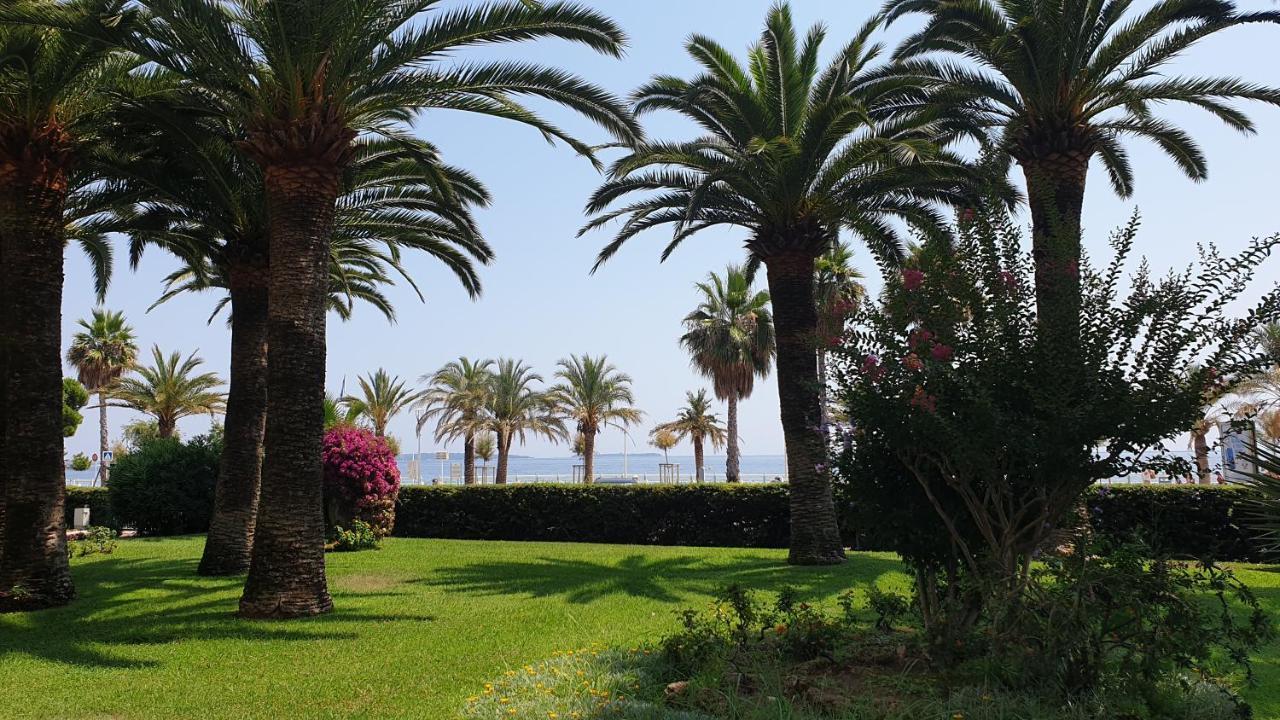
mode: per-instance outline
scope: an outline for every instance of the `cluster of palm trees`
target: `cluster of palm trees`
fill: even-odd
[[[629,106],[572,73],[524,62],[451,62],[459,48],[552,37],[619,57],[626,37],[608,18],[580,5],[514,1],[437,11],[438,0],[18,0],[0,7],[0,361],[0,609],[59,605],[74,595],[63,547],[59,347],[63,247],[73,240],[94,259],[100,293],[108,277],[111,232],[129,233],[132,259],[151,244],[169,250],[185,263],[168,290],[223,288],[231,308],[232,364],[227,411],[227,449],[206,556],[206,572],[249,571],[239,609],[249,617],[284,617],[324,612],[331,607],[324,571],[320,482],[326,309],[349,310],[352,296],[379,303],[378,286],[398,273],[401,251],[419,248],[452,267],[473,294],[480,288],[470,268],[493,257],[470,213],[490,200],[477,178],[443,163],[434,145],[408,135],[411,118],[429,107],[481,113],[527,124],[596,162],[595,147],[547,122],[519,101],[527,95],[566,105],[605,130],[624,150],[588,203],[587,231],[625,220],[597,265],[641,231],[669,224],[675,233],[663,256],[701,229],[729,224],[746,230],[747,266],[765,266],[771,300],[779,392],[791,483],[792,563],[832,563],[843,558],[826,463],[819,353],[818,261],[846,232],[858,236],[887,268],[902,259],[901,222],[932,243],[949,238],[946,210],[972,208],[984,197],[1017,203],[1006,175],[1012,162],[1026,175],[1041,318],[1058,355],[1071,358],[1079,323],[1080,216],[1089,162],[1098,157],[1121,196],[1131,192],[1133,177],[1122,138],[1152,139],[1194,180],[1205,177],[1204,155],[1184,131],[1156,115],[1161,105],[1178,101],[1202,108],[1244,133],[1254,126],[1230,101],[1243,98],[1280,105],[1280,91],[1239,80],[1171,77],[1165,67],[1200,38],[1243,23],[1277,21],[1276,12],[1240,13],[1228,0],[1159,0],[1140,10],[1113,0],[893,0],[824,66],[819,61],[823,27],[799,38],[786,5],[775,6],[745,64],[711,39],[695,34],[686,46],[701,71],[689,80],[661,74],[634,92]],[[636,118],[661,109],[691,118],[703,134],[679,141],[646,141]],[[875,37],[885,23],[916,12],[927,22],[888,57]],[[581,407],[570,418],[589,447],[605,418]],[[754,370],[725,374],[716,392],[738,399]],[[571,362],[560,370],[607,386],[613,376]],[[981,144],[984,163],[969,162],[953,148],[967,138]]]
[[[81,329],[74,335],[67,353],[67,362],[76,369],[79,381],[91,392],[98,395],[100,456],[104,457],[109,447],[107,408],[112,406],[128,408],[152,417],[156,425],[156,438],[175,437],[179,419],[196,415],[217,415],[225,409],[226,394],[221,391],[222,381],[215,373],[198,371],[203,362],[194,352],[184,357],[176,351],[167,355],[156,345],[152,347],[153,365],[139,364],[134,331],[121,313],[104,309],[94,309],[89,320],[77,321]],[[104,461],[99,466],[98,481],[105,485],[109,477],[109,464]]]

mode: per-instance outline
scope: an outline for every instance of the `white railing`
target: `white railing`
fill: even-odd
[[[605,485],[624,485],[693,484],[697,482],[692,475],[681,475],[676,484],[655,473],[632,473],[624,476],[620,473],[598,475],[594,484]],[[508,476],[508,483],[515,484],[548,483],[557,484],[581,484],[581,480],[576,478],[571,474],[523,474]],[[786,474],[767,473],[741,473],[740,478],[743,483],[757,484],[787,482]],[[416,480],[405,475],[400,482],[405,485],[463,485],[462,478],[451,477],[443,478],[435,477]],[[725,483],[726,479],[724,473],[705,473],[704,483]],[[482,484],[492,484],[492,478],[486,478]]]

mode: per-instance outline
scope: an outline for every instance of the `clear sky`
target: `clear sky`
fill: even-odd
[[[422,305],[407,286],[390,289],[399,321],[390,325],[371,307],[358,308],[351,322],[329,321],[328,389],[332,392],[379,367],[412,380],[459,356],[523,358],[550,379],[556,360],[571,353],[604,353],[633,378],[638,404],[647,413],[644,427],[631,433],[641,451],[650,426],[673,417],[687,390],[708,385],[693,372],[677,343],[681,319],[696,302],[692,283],[743,258],[742,231],[707,232],[688,241],[663,265],[657,257],[668,236],[660,230],[635,238],[595,276],[587,274],[595,254],[609,236],[604,232],[577,239],[585,199],[601,180],[590,164],[562,146],[550,147],[532,129],[459,113],[431,113],[417,121],[417,131],[441,147],[447,161],[471,169],[488,185],[496,201],[479,218],[498,259],[482,271],[484,296],[472,303],[450,275],[424,257],[409,257],[407,266],[428,296]],[[1213,242],[1229,252],[1241,248],[1250,238],[1280,231],[1275,169],[1280,158],[1280,110],[1251,104],[1247,109],[1259,127],[1257,136],[1243,137],[1201,113],[1181,108],[1167,113],[1196,137],[1209,156],[1210,180],[1199,185],[1188,180],[1156,148],[1139,142],[1129,145],[1137,176],[1135,197],[1117,200],[1096,163],[1091,174],[1085,210],[1086,245],[1095,257],[1106,257],[1106,234],[1139,208],[1144,219],[1137,248],[1159,269],[1182,266],[1194,257],[1196,243]],[[591,0],[587,3],[611,15],[631,37],[628,56],[617,61],[565,43],[543,42],[477,52],[464,57],[511,57],[564,67],[623,96],[656,72],[690,76],[694,67],[681,48],[690,32],[703,33],[740,52],[758,35],[771,0]],[[206,325],[215,295],[184,296],[148,312],[173,261],[155,250],[131,273],[121,243],[106,307],[124,311],[137,332],[144,360],[154,342],[166,350],[197,351],[224,378],[229,365],[229,333],[222,318]],[[1275,62],[1280,26],[1238,28],[1201,43],[1172,68],[1178,72],[1237,76],[1280,86],[1280,63]],[[775,381],[770,376],[740,408],[742,447],[745,454],[777,454],[783,449]],[[802,28],[819,21],[828,25],[827,54],[842,45],[880,4],[869,0],[793,0],[793,11]],[[63,310],[65,344],[95,303],[87,262],[75,248],[68,249]],[[646,130],[655,138],[688,137],[691,128],[675,117],[658,115],[645,119]],[[97,411],[87,411],[85,423],[67,445],[69,452],[97,452]],[[603,132],[551,106],[545,114],[591,141],[605,141]],[[412,418],[403,415],[390,424],[407,452],[415,447]],[[568,455],[570,450],[538,441],[513,452],[538,456]],[[623,437],[612,429],[603,434],[598,452],[621,452]],[[880,284],[877,270],[861,245],[856,249],[873,290]],[[179,425],[186,436],[206,431],[208,418],[192,418]],[[914,25],[904,20],[881,37],[891,45]],[[112,409],[112,438],[134,414]],[[1271,0],[1242,0],[1241,8],[1275,8]],[[1280,263],[1265,266],[1267,286],[1280,277]],[[423,436],[423,451],[438,449],[429,436]]]

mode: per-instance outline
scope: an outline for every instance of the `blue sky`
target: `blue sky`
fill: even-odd
[[[556,360],[571,353],[604,353],[630,376],[647,421],[632,436],[643,451],[648,428],[673,416],[687,390],[705,386],[677,344],[681,319],[696,302],[692,283],[743,258],[741,231],[708,232],[686,242],[664,265],[657,261],[666,236],[661,230],[635,238],[594,277],[587,272],[607,233],[574,238],[583,220],[583,202],[601,179],[589,163],[564,147],[547,145],[535,131],[512,124],[456,113],[430,113],[416,123],[417,132],[439,145],[449,162],[471,169],[487,184],[496,201],[479,218],[498,260],[483,271],[484,296],[472,303],[450,275],[424,257],[411,257],[406,264],[428,296],[425,305],[405,286],[389,291],[398,309],[398,322],[390,325],[372,308],[359,308],[351,322],[329,321],[328,387],[332,392],[379,367],[412,380],[459,356],[523,358],[550,379]],[[1239,249],[1252,237],[1280,232],[1274,167],[1280,159],[1280,110],[1251,104],[1247,109],[1260,129],[1256,136],[1240,136],[1200,112],[1175,107],[1166,114],[1196,136],[1210,158],[1210,180],[1192,184],[1154,147],[1139,142],[1129,145],[1138,179],[1134,198],[1116,199],[1096,162],[1091,174],[1085,210],[1086,244],[1094,257],[1105,257],[1107,234],[1138,208],[1144,218],[1137,249],[1159,270],[1182,266],[1194,258],[1196,243],[1214,242],[1227,252]],[[611,15],[631,37],[627,57],[616,61],[564,43],[543,42],[471,53],[464,57],[511,57],[565,67],[622,96],[657,72],[689,76],[694,67],[681,48],[689,32],[703,33],[740,52],[756,38],[771,0],[596,0],[587,3]],[[152,343],[185,353],[195,350],[223,377],[227,374],[229,334],[222,319],[206,324],[215,296],[185,296],[147,312],[173,262],[159,251],[145,257],[137,273],[129,271],[122,244],[105,306],[126,312],[147,358]],[[1177,72],[1238,76],[1280,86],[1280,65],[1272,61],[1280,27],[1237,28],[1201,43],[1172,68]],[[740,408],[743,453],[772,454],[783,451],[774,378],[769,377]],[[880,4],[864,0],[794,0],[797,24],[826,23],[829,53],[842,45]],[[86,260],[73,248],[68,251],[63,309],[65,344],[95,303]],[[687,136],[691,128],[676,117],[657,115],[645,119],[646,130],[655,138]],[[67,442],[69,452],[97,452],[97,411],[90,411],[76,436]],[[604,141],[603,132],[552,106],[545,115],[592,141]],[[412,418],[400,416],[390,426],[407,451],[415,447]],[[544,456],[570,454],[567,448],[537,441],[515,453]],[[623,437],[612,429],[603,434],[598,452],[621,452]],[[880,286],[878,273],[863,247],[855,247],[873,288]],[[207,430],[208,418],[191,418],[179,425],[187,436]],[[890,46],[914,25],[906,20],[881,36]],[[112,409],[112,438],[133,413]],[[1242,8],[1275,8],[1268,0],[1243,0]],[[1271,285],[1280,274],[1272,262],[1261,284]],[[437,449],[429,436],[423,436],[423,451]]]

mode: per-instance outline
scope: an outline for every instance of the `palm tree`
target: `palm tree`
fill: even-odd
[[[663,452],[664,460],[664,464],[669,464],[669,450],[675,447],[679,443],[679,438],[671,430],[655,428],[650,434],[650,444]]]
[[[59,606],[75,596],[65,549],[62,407],[61,317],[64,245],[77,241],[92,257],[99,299],[104,293],[110,267],[110,250],[104,234],[82,225],[99,207],[94,189],[100,179],[98,162],[115,136],[110,132],[111,90],[125,82],[133,61],[94,37],[128,32],[128,21],[115,22],[126,0],[79,0],[41,3],[43,13],[57,19],[62,28],[46,30],[0,22],[0,264],[5,278],[0,283],[0,467],[4,468],[0,494],[0,612]],[[20,11],[23,4],[6,3],[0,14]]]
[[[174,436],[178,420],[190,416],[221,413],[225,407],[226,395],[219,390],[223,382],[214,372],[195,373],[204,361],[193,352],[184,359],[177,350],[166,357],[157,344],[152,347],[153,366],[138,366],[133,369],[136,376],[121,377],[111,395],[118,407],[126,407],[154,417],[158,426],[158,438],[168,438]]]
[[[927,85],[929,90],[899,109],[964,114],[991,132],[985,142],[1002,157],[1015,159],[1025,175],[1032,217],[1038,315],[1070,353],[1078,341],[1080,306],[1081,213],[1089,164],[1097,156],[1107,173],[1114,191],[1121,197],[1130,197],[1135,177],[1122,138],[1133,137],[1151,140],[1193,181],[1207,177],[1205,157],[1192,135],[1154,113],[1168,102],[1200,107],[1241,133],[1253,133],[1254,123],[1228,101],[1245,98],[1280,105],[1280,91],[1234,78],[1182,77],[1166,73],[1167,66],[1200,39],[1245,23],[1280,20],[1277,12],[1238,13],[1230,0],[1159,0],[1131,14],[1130,3],[1105,0],[888,0],[884,10],[889,21],[914,12],[926,15],[926,27],[905,40],[895,54],[902,64],[897,73]],[[952,63],[953,56],[967,58],[970,64]]]
[[[430,386],[416,399],[416,406],[424,410],[418,420],[418,433],[429,421],[436,421],[436,441],[462,440],[464,451],[464,484],[475,484],[475,437],[488,428],[487,407],[491,391],[493,361],[461,357],[448,363],[432,374],[419,378]]]
[[[818,259],[816,265],[815,292],[817,300],[819,345],[817,355],[820,401],[824,426],[830,423],[831,410],[828,395],[827,355],[831,347],[839,343],[847,320],[866,298],[866,289],[862,282],[864,276],[853,264],[853,251],[848,243],[838,243]]]
[[[542,436],[552,441],[568,439],[568,435],[554,403],[548,394],[532,388],[534,383],[542,382],[543,378],[520,360],[503,358],[498,360],[492,376],[486,407],[485,417],[497,440],[498,463],[495,475],[495,484],[506,484],[508,476],[509,454],[514,442],[524,443],[528,435]]]
[[[107,398],[112,387],[122,373],[133,365],[138,351],[133,330],[126,322],[122,313],[95,308],[92,312],[92,323],[82,319],[77,322],[82,329],[74,335],[67,353],[67,360],[77,371],[79,381],[91,392],[96,392],[99,397],[100,456],[104,457],[109,445],[107,415]],[[104,485],[108,482],[108,462],[100,463],[98,480]]]
[[[859,235],[885,264],[894,265],[902,255],[899,232],[892,220],[902,220],[931,238],[946,239],[946,223],[935,202],[968,202],[971,168],[932,142],[936,134],[957,132],[947,117],[878,121],[912,94],[908,81],[889,78],[871,66],[881,49],[870,41],[877,23],[871,22],[821,70],[817,61],[824,30],[815,27],[800,44],[787,5],[772,8],[764,31],[745,68],[722,46],[703,36],[691,37],[686,48],[704,72],[690,80],[661,75],[634,92],[636,113],[671,109],[696,123],[706,134],[686,142],[642,142],[610,168],[608,180],[590,198],[587,212],[599,214],[583,229],[585,233],[624,216],[628,220],[597,258],[597,268],[634,235],[659,225],[674,225],[673,238],[661,255],[665,259],[685,239],[711,226],[732,225],[746,229],[750,262],[765,264],[776,324],[779,397],[791,482],[791,563],[840,563],[844,558],[825,460],[825,443],[815,430],[821,421],[814,340],[818,322],[814,284],[816,259],[833,247],[842,228]],[[609,211],[611,204],[635,193],[646,195]]]
[[[727,402],[727,445],[726,480],[731,483],[740,481],[740,466],[738,436],[738,401],[751,396],[756,376],[765,377],[770,370],[775,349],[775,338],[768,291],[752,291],[753,279],[740,266],[728,266],[723,277],[711,272],[707,281],[696,285],[701,295],[699,307],[684,319],[685,332],[680,343],[691,353],[693,365],[705,376],[711,379],[716,396]]]
[[[1261,325],[1255,332],[1255,337],[1260,349],[1271,361],[1273,365],[1280,366],[1280,322],[1272,322]]]
[[[270,461],[265,465],[253,558],[239,610],[249,617],[289,617],[327,612],[332,607],[324,572],[320,453],[325,355],[324,307],[327,294],[327,259],[343,177],[355,157],[357,137],[363,132],[397,142],[417,111],[452,108],[525,123],[589,156],[592,148],[544,120],[516,100],[521,95],[545,98],[578,112],[626,142],[638,136],[634,121],[611,95],[563,71],[518,61],[478,62],[455,66],[448,59],[467,47],[548,37],[567,39],[617,57],[625,41],[616,25],[596,12],[575,5],[504,2],[429,14],[438,4],[430,0],[331,0],[323,3],[292,0],[143,0],[141,39],[132,47],[147,60],[180,76],[201,99],[201,109],[235,127],[238,144],[262,170],[269,214],[268,372],[270,391],[264,444]],[[446,177],[436,183],[442,194],[453,192]]]
[[[675,420],[657,426],[654,432],[669,432],[674,434],[677,439],[689,438],[693,444],[695,463],[695,477],[698,482],[704,481],[704,444],[709,441],[714,449],[723,446],[727,439],[727,433],[715,414],[710,411],[711,400],[704,389],[696,392],[686,392],[686,405],[679,412]]]
[[[481,461],[481,465],[480,482],[483,483],[487,474],[487,463],[493,458],[495,450],[495,444],[494,435],[490,433],[486,433],[475,439],[475,454]]]
[[[603,354],[594,358],[587,354],[560,360],[555,376],[561,381],[549,390],[549,399],[561,416],[575,424],[577,433],[583,440],[584,482],[591,485],[594,481],[594,456],[596,435],[609,425],[624,428],[641,421],[643,413],[634,407],[635,400],[632,392],[630,376],[617,370]]]
[[[380,368],[368,377],[358,377],[361,395],[348,395],[339,399],[355,417],[362,417],[369,421],[375,434],[380,437],[385,436],[387,423],[406,408],[417,402],[423,396],[423,392],[410,389],[396,376],[392,376]]]

